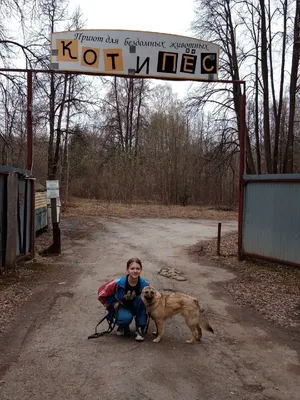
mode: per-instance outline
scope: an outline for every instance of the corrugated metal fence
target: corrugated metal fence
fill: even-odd
[[[29,171],[10,167],[0,166],[0,272],[13,267],[16,260],[22,257],[30,254],[34,254],[34,218],[31,217],[34,213],[34,180]]]
[[[287,174],[273,175],[244,175],[244,199],[242,233],[242,254],[250,256],[262,258],[272,261],[283,262],[300,266],[300,174]]]

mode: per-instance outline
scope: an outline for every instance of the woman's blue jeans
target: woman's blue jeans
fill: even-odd
[[[140,296],[138,296],[133,300],[132,301],[132,306],[129,308],[123,308],[122,306],[118,309],[116,317],[116,324],[121,327],[129,326],[135,316],[135,318],[136,328],[142,327],[142,328],[146,326],[147,320],[147,314],[145,306],[143,302],[142,301]]]

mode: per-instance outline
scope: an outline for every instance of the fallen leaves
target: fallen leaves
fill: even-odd
[[[139,203],[135,204],[115,203],[105,202],[94,199],[90,199],[72,198],[67,207],[63,210],[62,217],[71,216],[90,216],[113,217],[133,218],[134,217],[140,218],[144,217],[153,218],[197,218],[225,220],[237,220],[237,212],[223,208],[195,206],[164,205],[149,203]]]
[[[217,262],[221,266],[234,270],[236,274],[236,278],[230,281],[221,284],[224,289],[230,294],[237,304],[249,307],[256,310],[267,319],[274,322],[283,327],[300,328],[300,268],[293,267],[267,262],[255,260],[249,260],[241,262],[237,261],[237,244],[238,238],[237,233],[231,233],[222,236],[221,247],[221,256],[216,256],[217,243],[216,239],[201,242],[192,247],[192,252],[199,256],[204,257]]]

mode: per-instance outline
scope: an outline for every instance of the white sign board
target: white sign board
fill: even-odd
[[[59,198],[59,181],[57,180],[48,180],[46,181],[47,197],[48,199],[55,198]]]
[[[46,187],[47,191],[49,189],[59,189],[59,180],[47,180],[46,183]]]
[[[54,198],[58,199],[59,197],[59,189],[48,189],[47,192],[47,198],[52,199],[50,198]]]
[[[77,31],[56,32],[51,34],[51,61],[53,69],[68,71],[85,72],[104,75],[132,76],[165,79],[196,80],[205,81],[218,79],[219,59],[219,52],[220,46],[214,43],[203,41],[195,38],[161,33],[118,30],[79,30]]]

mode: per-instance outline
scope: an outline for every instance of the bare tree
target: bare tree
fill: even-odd
[[[299,0],[297,0],[296,3],[294,23],[293,53],[292,58],[292,62],[289,93],[290,97],[289,104],[289,112],[288,133],[287,142],[283,166],[283,172],[289,173],[293,173],[294,143],[294,128],[295,120],[296,98],[298,79],[299,67],[300,45],[300,4]]]
[[[283,123],[283,108],[285,92],[287,88],[286,81],[289,58],[289,30],[293,19],[291,14],[295,4],[284,0],[259,0],[255,2],[246,0],[198,0],[198,5],[194,27],[196,33],[221,45],[220,74],[223,78],[237,79],[241,77],[247,81],[247,96],[253,107],[248,107],[248,112],[254,113],[253,118],[248,119],[252,126],[247,125],[246,145],[247,161],[247,170],[250,173],[260,172],[275,173],[279,172],[280,157],[279,153],[281,144],[285,141]],[[286,148],[286,153],[283,171],[291,170],[294,138],[293,134],[295,98],[297,83],[299,56],[299,46],[297,21],[299,17],[298,1],[295,12],[294,43],[291,77],[289,88],[290,94],[290,126]],[[211,101],[217,106],[216,110],[227,109],[229,118],[232,110],[228,101],[228,92],[216,88],[203,90],[189,99],[191,104],[201,103]],[[238,114],[240,97],[239,88],[233,84],[232,91],[232,100],[236,117],[237,128],[239,126]],[[251,154],[255,151],[256,162]],[[262,120],[260,109],[261,105],[263,112]]]
[[[241,79],[240,69],[241,61],[241,56],[236,37],[236,32],[239,26],[237,18],[237,13],[233,10],[237,2],[230,0],[197,0],[196,19],[193,25],[193,29],[200,37],[209,39],[221,45],[222,51],[220,57],[220,70],[221,76],[225,79],[230,79],[235,81]],[[240,118],[241,102],[241,86],[234,82],[231,89],[217,89],[210,90],[211,96],[221,92],[226,93],[226,108],[232,102],[233,106],[232,110],[234,111],[236,118],[237,129],[240,130],[241,122]],[[255,166],[252,153],[252,149],[248,129],[246,127],[246,145],[247,167],[248,172],[255,173]],[[223,101],[218,96],[220,103]]]

